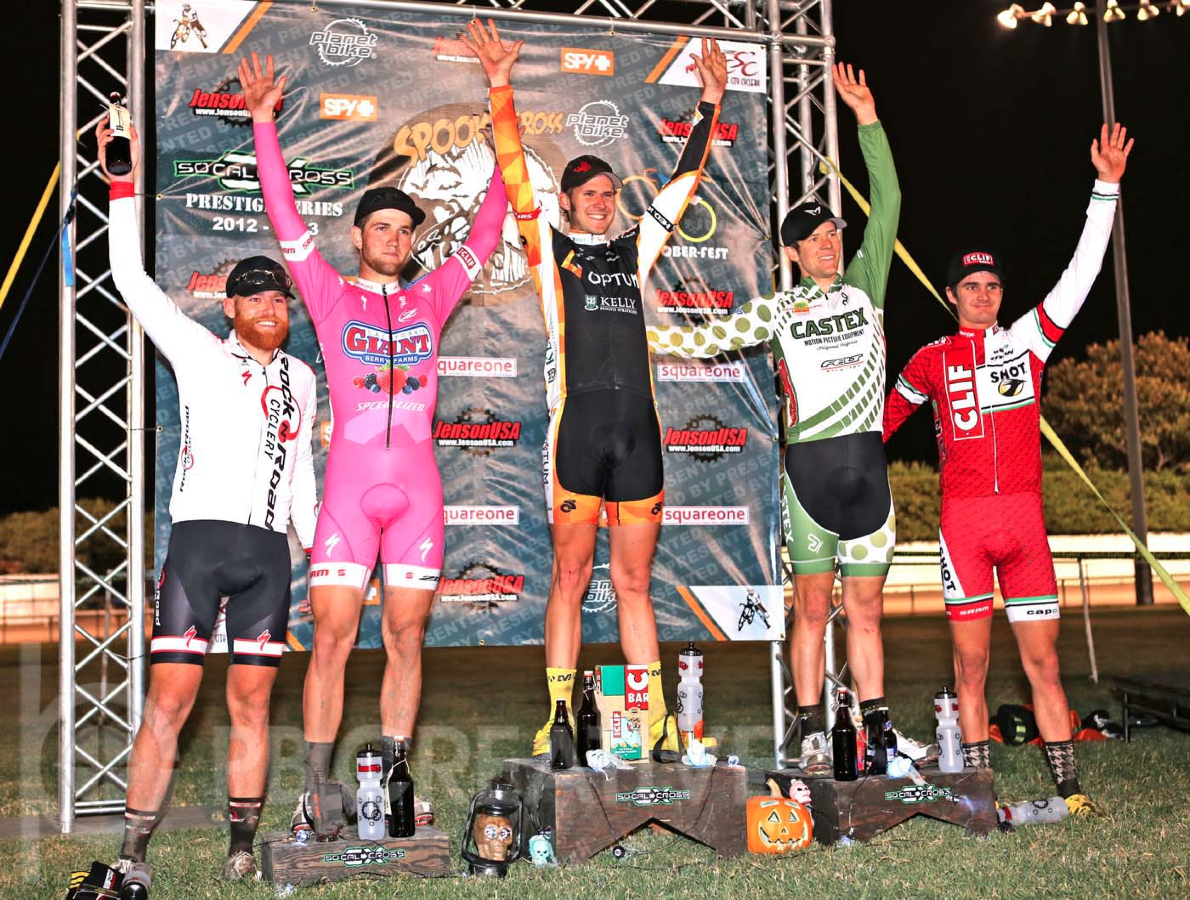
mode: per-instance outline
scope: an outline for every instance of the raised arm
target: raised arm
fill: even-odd
[[[772,337],[777,305],[775,297],[771,294],[749,300],[741,309],[729,316],[693,326],[651,326],[645,329],[650,352],[684,358],[710,358],[725,352],[738,350],[764,342]]]
[[[1102,126],[1100,138],[1091,143],[1091,159],[1097,174],[1086,216],[1086,221],[1073,257],[1057,283],[1040,304],[1012,324],[1011,332],[1026,343],[1042,361],[1046,361],[1053,348],[1082,306],[1101,268],[1103,259],[1111,234],[1119,192],[1119,184],[1134,142],[1127,138],[1126,128],[1116,123],[1110,133],[1106,124]]]
[[[500,167],[497,161],[484,199],[480,205],[465,242],[438,270],[437,277],[440,290],[437,294],[439,320],[444,323],[462,296],[487,263],[499,240],[508,203]]]
[[[244,93],[246,106],[252,117],[258,173],[268,217],[281,245],[283,256],[316,326],[329,313],[331,304],[337,299],[340,276],[321,256],[315,245],[313,236],[298,212],[287,167],[282,154],[274,120],[274,110],[282,95],[287,75],[275,80],[273,58],[267,55],[264,69],[254,51],[250,60],[242,59],[238,68],[238,76]]]
[[[703,87],[693,126],[669,180],[658,193],[640,220],[638,243],[639,270],[643,274],[648,272],[658,258],[692,199],[699,184],[717,126],[721,101],[727,84],[726,57],[715,41],[702,38],[702,55],[692,55]]]
[[[100,164],[110,183],[109,230],[108,234],[109,260],[113,281],[129,309],[156,346],[170,361],[175,370],[192,361],[200,351],[217,348],[219,341],[208,329],[189,318],[156,284],[145,272],[141,250],[141,239],[137,222],[133,184],[140,157],[139,137],[133,128],[131,142],[132,171],[122,176],[112,176],[106,167],[106,147],[114,137],[105,117],[100,122],[96,132]]]
[[[883,309],[889,273],[894,255],[901,202],[901,193],[889,142],[877,115],[873,94],[866,83],[866,76],[862,68],[857,77],[850,65],[838,63],[834,66],[833,76],[837,96],[855,113],[858,124],[858,139],[870,181],[871,206],[861,246],[848,266],[847,280],[864,289],[876,307]]]

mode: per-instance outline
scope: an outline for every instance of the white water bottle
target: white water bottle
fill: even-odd
[[[701,740],[704,732],[704,690],[701,678],[703,671],[703,655],[691,640],[679,655],[679,665],[680,679],[677,691],[677,725],[684,738],[684,743],[689,744],[691,737]]]
[[[384,818],[384,793],[381,786],[382,770],[382,756],[368,743],[365,748],[357,754],[357,777],[360,783],[356,799],[358,816],[357,827],[359,840],[380,840],[386,837],[386,830]]]
[[[1061,822],[1069,813],[1069,809],[1064,799],[1058,796],[1045,799],[1001,806],[997,810],[999,820],[1015,827],[1026,825]]]
[[[940,771],[944,773],[955,773],[963,771],[964,765],[961,744],[961,732],[958,722],[958,698],[947,685],[934,696],[934,709],[937,721],[936,740],[940,750],[938,763]]]

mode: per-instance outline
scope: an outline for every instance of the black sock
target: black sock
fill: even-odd
[[[252,853],[254,839],[258,825],[264,797],[246,798],[228,797],[228,812],[230,827],[230,842],[228,855],[231,856],[241,851]]]
[[[964,767],[978,769],[990,769],[990,747],[988,739],[979,742],[961,743],[961,749],[964,760]]]
[[[328,780],[334,746],[334,742],[316,742],[306,741],[305,780],[305,790],[309,792],[314,790],[317,784]]]
[[[798,715],[802,722],[801,729],[803,738],[817,732],[825,732],[825,720],[821,704],[798,706]]]
[[[1073,739],[1055,742],[1045,742],[1044,747],[1047,759],[1051,768],[1060,796],[1065,798],[1082,792],[1077,778],[1074,752]]]
[[[862,719],[865,725],[876,724],[884,721],[888,719],[888,709],[884,695],[866,700],[860,701],[860,710]]]
[[[126,808],[124,820],[124,836],[120,857],[130,859],[139,862],[144,862],[148,843],[154,828],[160,816],[160,811],[145,811]]]

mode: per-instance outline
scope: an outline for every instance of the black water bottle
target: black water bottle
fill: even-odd
[[[587,752],[601,748],[601,718],[595,702],[595,690],[594,673],[588,669],[584,672],[583,689],[583,697],[576,724],[577,732],[578,765],[587,766]]]
[[[835,722],[832,732],[832,748],[834,776],[837,781],[853,781],[857,779],[858,773],[857,744],[857,732],[851,717],[847,690],[839,690]]]
[[[556,703],[555,718],[550,730],[550,741],[551,769],[566,769],[574,767],[575,750],[574,735],[568,720],[565,700],[559,699]]]
[[[109,113],[109,126],[115,135],[106,148],[106,168],[111,175],[127,175],[132,169],[131,142],[131,120],[130,115],[119,93],[115,92],[110,94]]]
[[[393,767],[387,785],[389,811],[388,816],[388,834],[390,838],[412,837],[415,832],[414,784],[410,772],[408,758],[408,748],[404,742],[400,741],[395,743]]]

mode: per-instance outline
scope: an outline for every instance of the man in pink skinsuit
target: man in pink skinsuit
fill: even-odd
[[[271,56],[263,69],[255,53],[239,65],[239,77],[253,121],[258,170],[268,214],[296,284],[313,320],[326,368],[334,422],[321,509],[312,552],[309,585],[315,628],[303,699],[307,787],[294,820],[295,828],[312,827],[319,835],[332,834],[341,823],[339,788],[328,779],[331,753],[342,715],[345,664],[356,639],[365,586],[379,553],[386,576],[382,628],[387,660],[380,701],[386,779],[396,755],[407,753],[420,700],[422,641],[443,558],[443,495],[431,438],[437,387],[436,366],[440,329],[496,247],[507,206],[501,174],[497,166],[468,238],[441,267],[404,286],[398,276],[409,260],[414,230],[426,217],[407,195],[393,187],[373,187],[363,194],[351,236],[360,254],[359,278],[348,283],[322,258],[296,206],[272,116],[287,78],[275,79]]]

